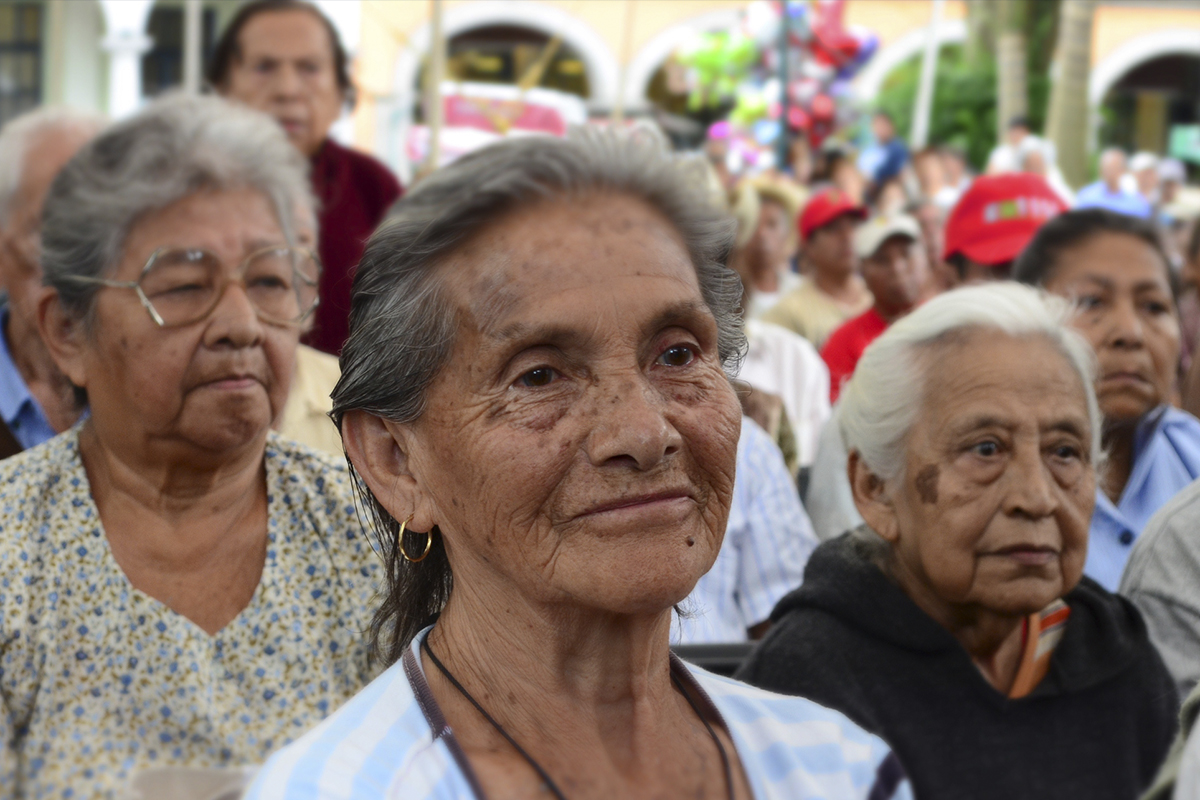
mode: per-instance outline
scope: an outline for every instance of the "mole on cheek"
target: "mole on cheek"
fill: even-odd
[[[915,480],[915,486],[920,497],[923,502],[929,504],[933,504],[937,503],[938,497],[937,485],[939,477],[939,467],[936,465],[928,465],[919,472]]]

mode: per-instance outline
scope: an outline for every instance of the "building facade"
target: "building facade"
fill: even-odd
[[[671,53],[697,31],[719,30],[735,24],[746,0],[444,0],[443,25],[454,75],[469,80],[512,82],[555,41],[553,56],[543,67],[540,85],[578,95],[595,115],[645,113],[658,102]],[[0,0],[0,122],[40,103],[68,105],[121,117],[158,92],[178,86],[199,89],[199,65],[241,0]],[[1171,124],[1200,123],[1200,2],[1196,0],[1101,0],[1096,12],[1089,98],[1094,109],[1113,108],[1105,136],[1129,147],[1162,151]],[[431,0],[315,0],[332,18],[354,58],[359,102],[336,129],[337,137],[378,155],[405,175],[409,172],[404,144],[408,130],[421,117],[421,83],[431,38]],[[847,0],[846,22],[870,28],[881,39],[878,53],[854,79],[854,95],[866,104],[876,96],[890,71],[922,51],[928,36],[931,0]],[[943,45],[966,39],[966,0],[946,0],[937,36]]]

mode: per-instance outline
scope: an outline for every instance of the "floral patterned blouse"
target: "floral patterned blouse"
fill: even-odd
[[[270,433],[265,450],[268,514],[268,547],[260,583],[248,606],[215,636],[132,586],[111,554],[80,456],[77,427],[0,465],[0,798],[123,798],[132,777],[143,768],[168,765],[229,766],[258,763],[334,711],[377,674],[368,660],[365,636],[382,568],[359,524],[346,467],[329,457]]]

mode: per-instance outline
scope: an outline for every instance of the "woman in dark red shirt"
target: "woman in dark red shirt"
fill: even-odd
[[[311,160],[312,189],[319,202],[319,253],[324,267],[314,325],[306,339],[310,345],[336,355],[347,337],[351,284],[366,241],[388,209],[402,194],[401,186],[385,165],[370,156],[338,145],[327,134],[346,103],[354,99],[346,53],[331,22],[313,5],[298,0],[260,0],[243,5],[216,46],[208,74],[209,83],[221,94],[268,113],[280,123],[292,143]]]

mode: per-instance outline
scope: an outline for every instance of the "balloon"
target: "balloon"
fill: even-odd
[[[759,144],[766,145],[776,141],[779,135],[780,125],[777,120],[767,119],[760,119],[753,125],[753,134],[754,138]]]
[[[808,113],[796,106],[789,107],[787,119],[790,127],[796,130],[805,130],[811,125],[811,119]]]
[[[818,121],[827,121],[833,119],[836,109],[834,101],[827,94],[819,94],[812,101],[810,110],[813,118]]]
[[[747,6],[743,20],[743,29],[752,40],[760,46],[765,46],[778,39],[780,24],[780,19],[774,5],[767,0],[755,0]]]

